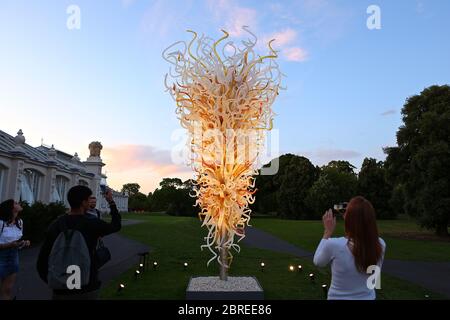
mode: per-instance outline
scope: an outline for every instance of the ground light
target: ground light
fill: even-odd
[[[261,262],[260,267],[261,265],[261,271],[264,272],[265,264],[264,262]]]
[[[158,263],[155,261],[153,264],[153,268],[156,270],[158,266]]]
[[[289,266],[289,269],[291,272],[294,271],[294,266],[290,265],[292,266]]]
[[[188,264],[186,261],[183,266],[184,266],[184,270],[187,270]]]
[[[326,300],[328,293],[328,289],[326,284],[324,284],[323,283],[322,288],[325,298]]]
[[[139,266],[139,270],[142,271],[144,270],[144,264],[140,263]]]
[[[302,272],[302,265],[298,265],[298,272]]]
[[[120,283],[118,287],[117,292],[120,293],[125,287],[125,285],[121,283]]]
[[[316,282],[315,281],[315,276],[312,272],[311,274],[310,272],[309,277],[312,283]]]
[[[135,273],[135,279],[137,280],[141,272],[138,270],[136,270]]]

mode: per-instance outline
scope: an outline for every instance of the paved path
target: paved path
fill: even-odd
[[[113,234],[104,238],[104,242],[110,251],[113,258],[100,270],[99,277],[104,285],[111,280],[139,263],[138,253],[144,251],[149,251],[148,247],[138,242],[129,239],[117,234]],[[34,247],[29,249],[23,250],[20,254],[20,269],[16,285],[16,295],[18,300],[47,300],[51,298],[51,293],[46,284],[40,279],[36,269],[36,262],[40,247]],[[123,219],[122,226],[139,223],[139,221]]]
[[[430,262],[408,261],[393,260],[385,259],[382,269],[385,273],[413,283],[417,284],[434,292],[442,294],[450,298],[450,262]],[[299,257],[306,257],[312,259],[313,253],[300,248],[288,242],[276,237],[269,233],[249,226],[246,230],[246,237],[242,240],[247,246],[290,254]]]

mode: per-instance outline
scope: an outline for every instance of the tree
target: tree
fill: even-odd
[[[312,210],[313,218],[320,218],[327,209],[332,208],[334,204],[348,201],[356,194],[357,184],[357,177],[353,170],[348,170],[348,167],[336,166],[334,162],[322,167],[319,177],[314,183],[308,192],[306,200],[308,205]]]
[[[177,178],[163,178],[163,179],[160,183],[160,187],[163,188],[178,188],[182,187],[183,183],[181,179]]]
[[[199,211],[198,207],[194,206],[196,199],[192,196],[195,186],[195,181],[191,179],[184,181],[178,178],[164,178],[160,183],[160,187],[155,190],[151,197],[151,201],[152,209],[158,211],[163,211],[170,215],[179,216],[195,216]]]
[[[252,210],[262,213],[279,212],[278,203],[278,192],[280,188],[281,184],[284,179],[287,168],[291,160],[298,156],[291,154],[286,154],[281,156],[277,159],[279,168],[275,175],[261,175],[261,170],[259,170],[259,174],[255,177],[256,179],[255,185],[256,189],[256,201],[251,207]],[[268,163],[262,167],[268,167],[272,164]]]
[[[258,170],[258,175],[254,177],[256,179],[255,183],[256,193],[255,192],[256,199],[254,204],[250,205],[250,208],[254,211],[262,213],[279,212],[278,208],[278,204],[277,195],[280,188],[281,183],[284,178],[284,174],[287,166],[293,157],[297,157],[294,155],[289,153],[281,156],[277,159],[273,159],[278,161],[278,171],[273,175],[261,175],[261,170],[262,169]],[[267,163],[262,167],[265,168],[269,167],[271,163]]]
[[[327,166],[329,168],[334,168],[343,173],[355,174],[355,173],[354,169],[357,168],[350,163],[351,162],[340,160],[332,160],[334,161],[330,161]]]
[[[182,183],[180,188],[176,189],[176,191],[172,194],[172,198],[167,210],[166,213],[170,215],[183,216],[196,216],[200,210],[198,206],[195,206],[196,198],[192,197],[193,192],[195,187],[195,183],[193,179],[188,179]]]
[[[397,212],[391,209],[390,202],[392,193],[392,188],[387,181],[385,168],[383,162],[372,158],[365,158],[358,176],[358,194],[363,196],[372,203],[377,213],[377,217],[384,219],[396,217]]]
[[[309,218],[311,213],[310,207],[306,204],[306,198],[310,189],[317,177],[317,172],[315,167],[307,158],[294,155],[284,169],[284,173],[280,178],[281,182],[277,196],[278,206],[278,212],[280,216],[284,217],[297,219],[300,218]]]
[[[129,210],[134,211],[148,211],[150,210],[149,206],[148,197],[144,194],[140,192],[137,192],[139,193],[132,195],[134,196],[129,197]]]
[[[448,228],[450,221],[450,116],[450,85],[443,86],[432,86],[423,90],[420,94],[408,98],[402,109],[403,124],[397,132],[397,147],[385,148],[390,174],[394,176],[397,184],[401,184],[404,192],[405,209],[408,214],[415,216],[423,227],[435,230],[436,234],[449,237]]]
[[[140,186],[138,183],[130,183],[123,185],[122,190],[123,193],[126,193],[130,196],[128,197],[132,197],[138,194],[141,187]]]
[[[393,210],[399,214],[404,214],[406,211],[405,206],[406,202],[405,198],[405,185],[401,182],[407,180],[408,174],[408,160],[405,153],[400,153],[400,149],[396,147],[391,148],[384,148],[384,153],[389,154],[384,163],[385,170],[388,183],[393,187],[392,195],[389,201],[390,206]]]

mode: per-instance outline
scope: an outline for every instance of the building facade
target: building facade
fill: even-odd
[[[0,202],[10,198],[19,201],[25,201],[31,204],[38,201],[44,203],[63,202],[68,208],[67,193],[70,188],[76,185],[84,185],[89,187],[97,198],[97,206],[100,211],[104,212],[108,210],[107,204],[101,193],[101,184],[106,185],[107,176],[102,173],[103,163],[101,157],[102,145],[98,142],[93,142],[89,145],[90,155],[88,159],[82,162],[76,153],[72,156],[54,148],[42,145],[38,147],[33,147],[27,144],[21,129],[14,137],[0,130]],[[124,212],[128,211],[128,195],[113,191],[114,199],[120,211]]]

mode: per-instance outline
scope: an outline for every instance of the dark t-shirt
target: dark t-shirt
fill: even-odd
[[[95,259],[95,252],[99,238],[119,231],[121,228],[121,217],[115,204],[110,205],[111,213],[111,222],[109,223],[99,219],[94,216],[89,214],[79,215],[73,215],[67,214],[60,217],[51,223],[47,231],[45,239],[40,251],[37,263],[37,270],[42,280],[47,283],[48,265],[48,259],[55,241],[61,230],[61,225],[58,219],[64,219],[68,229],[74,229],[79,231],[84,236],[88,249],[90,253],[91,261],[90,280],[88,285],[81,288],[81,290],[54,290],[58,294],[76,294],[88,292],[96,290],[100,287],[101,283],[98,279],[98,268]]]

